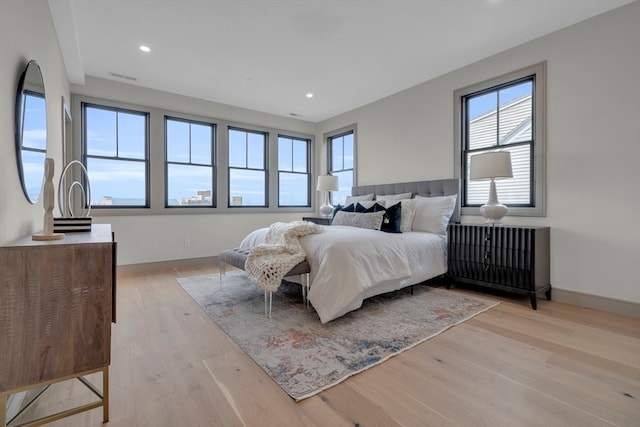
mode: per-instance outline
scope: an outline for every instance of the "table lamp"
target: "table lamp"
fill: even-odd
[[[507,206],[499,203],[497,195],[495,179],[513,178],[510,152],[504,151],[495,151],[475,155],[471,157],[470,168],[470,180],[490,180],[490,188],[488,203],[480,207],[480,211],[488,224],[498,224],[508,211]]]
[[[333,206],[329,202],[329,191],[339,191],[338,181],[338,177],[330,175],[325,175],[323,176],[318,176],[317,187],[317,191],[324,191],[323,197],[324,197],[322,206],[319,208],[320,212],[323,217],[330,217],[333,211]]]

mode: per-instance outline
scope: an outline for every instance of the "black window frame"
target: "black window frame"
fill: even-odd
[[[86,162],[84,155],[83,104],[119,111],[148,114],[146,150],[147,167],[144,172],[138,168],[139,175],[146,174],[146,206],[142,206],[143,199],[131,200],[139,205],[113,205],[95,209],[90,212],[94,217],[111,216],[186,215],[243,213],[314,213],[317,201],[312,187],[310,192],[311,206],[279,206],[278,181],[277,136],[282,135],[309,140],[311,187],[317,174],[316,165],[317,146],[314,132],[295,130],[295,122],[288,128],[237,121],[157,107],[134,104],[118,100],[112,100],[72,93],[71,99],[72,111],[79,119],[73,121],[72,126],[75,137],[70,152],[70,158]],[[166,139],[165,116],[173,118],[216,125],[215,132],[215,169],[214,206],[201,206],[197,209],[185,206],[165,207],[166,193]],[[265,206],[250,205],[229,207],[228,154],[228,127],[263,134],[266,152],[264,159],[266,167],[263,171],[265,175]],[[74,191],[73,198],[74,207],[82,202],[78,191]],[[133,147],[136,151],[132,155],[142,160],[141,146]],[[95,195],[100,189],[94,188]],[[143,185],[140,179],[139,188]]]
[[[351,171],[352,175],[352,187],[357,185],[356,177],[357,155],[357,149],[356,126],[352,125],[335,131],[325,135],[325,138],[327,147],[327,174],[330,175]],[[333,141],[340,138],[343,138],[348,135],[353,135],[353,164],[351,168],[336,168],[333,164]],[[330,203],[335,204],[334,197],[334,192],[329,192]],[[341,155],[342,161],[342,166],[344,166],[344,150]],[[342,185],[339,181],[340,187]],[[349,189],[349,195],[350,193],[351,189]]]
[[[301,207],[299,208],[311,207],[311,183],[312,179],[311,172],[311,140],[307,138],[291,136],[286,134],[278,134],[277,137],[278,156],[277,178],[278,182],[277,183],[278,207],[288,208],[292,208]],[[281,173],[306,175],[307,186],[307,200],[305,204],[301,205],[285,205],[280,203],[282,191],[281,182]],[[306,147],[306,172],[298,172],[293,169],[293,158],[294,154],[293,145],[291,152],[292,160],[291,164],[292,164],[291,170],[281,170],[279,161],[280,157],[280,139],[282,138],[289,139],[293,141],[300,141],[305,143]]]
[[[248,128],[235,126],[227,126],[227,136],[228,146],[230,145],[228,134],[232,131],[245,132],[247,136],[245,144],[247,144],[246,151],[246,159],[245,163],[247,166],[243,168],[231,166],[229,160],[231,149],[228,147],[227,164],[227,208],[234,209],[269,208],[269,204],[269,156],[269,132],[256,130]],[[265,177],[264,190],[264,204],[260,205],[231,205],[231,169],[236,170],[241,170],[262,171]],[[263,169],[252,168],[248,167],[248,156],[249,154],[248,139],[248,133],[262,135],[263,137]]]
[[[82,152],[82,163],[86,168],[90,177],[90,171],[88,165],[88,158],[108,160],[140,162],[144,163],[145,177],[145,200],[143,205],[130,204],[106,205],[95,205],[88,201],[92,209],[118,210],[119,209],[150,209],[150,113],[147,111],[142,111],[129,108],[121,107],[90,102],[81,102],[81,130]],[[92,108],[116,112],[116,156],[100,156],[88,154],[87,139],[87,122],[86,118],[87,112],[87,108]],[[144,159],[131,158],[123,157],[118,155],[118,141],[117,114],[122,113],[144,116],[145,120],[145,138]]]
[[[216,187],[217,185],[217,143],[216,139],[217,131],[217,124],[199,120],[187,119],[174,116],[164,115],[164,137],[165,147],[164,170],[164,207],[168,209],[204,209],[216,208],[216,203],[218,191]],[[168,191],[169,185],[169,173],[168,169],[170,164],[175,164],[191,166],[207,167],[211,167],[212,172],[211,193],[211,205],[169,205],[169,196]],[[168,121],[172,121],[181,122],[189,124],[189,162],[168,161],[168,134],[167,129]],[[211,165],[195,163],[191,161],[192,142],[191,139],[191,124],[211,127]]]
[[[468,182],[467,155],[490,151],[495,151],[502,148],[530,145],[530,175],[529,204],[507,204],[509,208],[508,216],[546,216],[546,210],[546,62],[542,62],[507,74],[454,91],[455,125],[454,131],[455,147],[455,156],[454,175],[461,180],[461,213],[465,215],[480,215],[479,204],[471,204],[467,202]],[[489,93],[522,83],[528,80],[532,80],[532,108],[531,141],[520,142],[471,150],[468,149],[468,133],[466,115],[468,100],[474,97]]]

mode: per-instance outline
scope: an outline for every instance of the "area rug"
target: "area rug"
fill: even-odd
[[[296,401],[309,397],[422,342],[496,305],[498,303],[424,285],[415,286],[413,295],[406,289],[367,299],[361,308],[323,325],[312,307],[306,307],[302,300],[301,286],[294,283],[284,282],[273,296],[272,319],[265,318],[263,290],[250,282],[243,271],[228,272],[221,287],[218,275],[178,278],[178,282],[219,326]]]

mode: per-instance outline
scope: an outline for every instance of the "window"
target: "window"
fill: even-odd
[[[335,192],[331,192],[331,203],[336,204],[343,204],[347,196],[351,195],[352,188],[355,184],[355,139],[355,132],[354,128],[328,136],[328,173],[338,177],[339,191]]]
[[[316,193],[313,189],[315,143],[313,135],[290,130],[238,122],[164,109],[72,94],[72,108],[81,119],[74,122],[74,131],[80,135],[78,146],[71,150],[87,166],[91,187],[91,206],[99,208],[92,211],[96,216],[144,215],[221,214],[233,212],[312,212]],[[74,206],[87,205],[77,187],[72,194]],[[43,143],[41,156],[46,156]]]
[[[83,121],[84,162],[87,168],[91,186],[91,206],[101,208],[124,207],[149,207],[148,186],[148,113],[82,103]]]
[[[310,206],[310,177],[309,168],[310,162],[309,151],[310,141],[307,139],[296,138],[279,135],[278,140],[278,206]]]
[[[489,185],[487,181],[473,181],[469,180],[470,168],[470,160],[473,155],[498,150],[510,152],[513,172],[513,178],[495,181],[500,202],[509,206],[509,215],[544,215],[544,150],[545,144],[544,105],[545,64],[543,63],[493,80],[456,91],[456,100],[458,111],[456,115],[458,136],[456,176],[462,176],[462,205],[464,214],[477,214],[479,207],[487,202],[489,195]]]
[[[166,183],[165,206],[170,207],[213,207],[215,198],[214,146],[215,125],[211,124],[175,118],[165,117],[166,161]]]
[[[266,190],[267,180],[266,159],[267,133],[246,130],[230,127],[228,131],[229,151],[228,163],[229,167],[229,196],[228,205],[233,207],[240,206],[267,206],[267,194]]]

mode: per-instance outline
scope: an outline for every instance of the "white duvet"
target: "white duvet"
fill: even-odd
[[[446,255],[446,237],[426,232],[389,233],[347,226],[323,226],[320,233],[300,238],[300,243],[306,253],[307,259],[311,267],[309,300],[317,312],[323,324],[360,307],[365,298],[421,282],[445,273],[447,268]],[[264,228],[250,233],[241,243],[241,248],[249,248],[261,244],[268,229]]]

